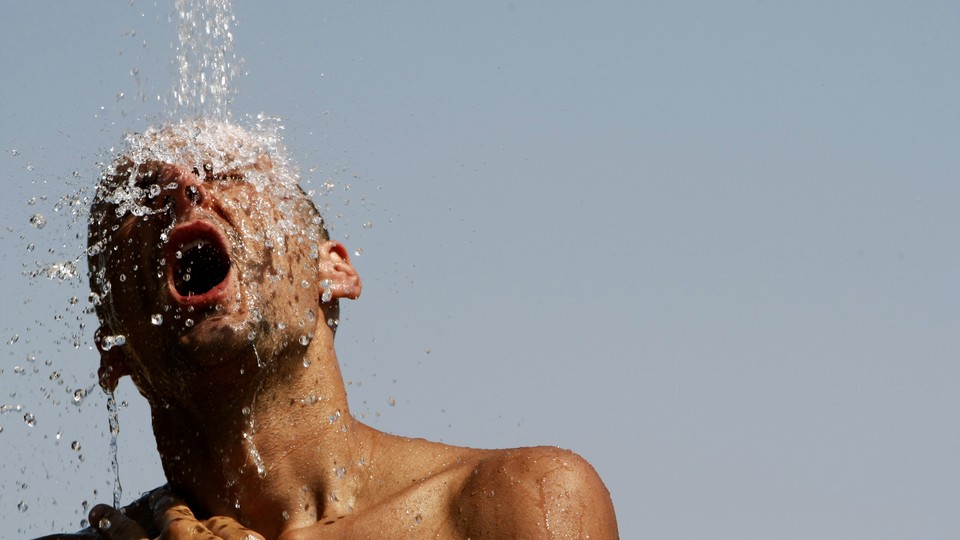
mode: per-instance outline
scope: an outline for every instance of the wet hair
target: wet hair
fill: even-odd
[[[230,122],[199,118],[151,127],[142,133],[131,133],[126,136],[122,152],[103,168],[91,206],[88,224],[88,256],[89,282],[99,322],[117,326],[111,302],[104,301],[110,292],[107,274],[109,254],[119,247],[111,244],[117,223],[126,215],[144,216],[162,211],[145,204],[150,197],[157,196],[161,188],[156,182],[146,189],[140,186],[142,180],[158,173],[162,164],[177,164],[191,168],[203,178],[228,176],[253,183],[259,192],[281,194],[292,201],[292,206],[286,209],[288,214],[303,215],[304,222],[315,226],[318,241],[330,240],[322,215],[314,202],[299,184],[298,169],[286,150],[276,127],[257,126],[253,129],[246,129]]]

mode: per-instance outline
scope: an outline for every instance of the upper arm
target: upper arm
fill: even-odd
[[[617,526],[610,494],[592,466],[580,456],[570,451],[547,447],[537,447],[503,451],[480,463],[466,483],[453,511],[462,532],[473,538],[590,538],[595,539],[618,538]]]

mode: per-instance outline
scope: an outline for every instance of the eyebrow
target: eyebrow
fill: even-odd
[[[227,180],[240,181],[245,179],[245,174],[238,168],[234,168],[225,171],[213,173],[207,173],[207,177],[220,181]]]
[[[126,238],[134,227],[136,223],[142,217],[131,214],[123,218],[117,230],[114,234],[114,237],[122,237]]]
[[[138,171],[134,179],[134,185],[139,186],[149,182],[155,182],[159,180],[159,168],[150,168],[144,171]]]

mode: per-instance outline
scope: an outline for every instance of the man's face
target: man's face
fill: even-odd
[[[91,227],[91,244],[102,262],[93,281],[99,284],[108,315],[106,332],[126,336],[123,352],[141,391],[166,393],[190,383],[192,377],[205,373],[240,373],[257,369],[260,359],[276,358],[285,348],[306,346],[319,318],[324,317],[319,306],[322,289],[315,259],[321,242],[318,219],[307,210],[309,204],[294,183],[277,179],[270,159],[265,155],[236,168],[219,168],[210,163],[149,161],[120,168],[95,211],[104,211],[99,226]]]

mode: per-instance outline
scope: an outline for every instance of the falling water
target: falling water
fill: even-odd
[[[174,103],[174,115],[202,116],[226,119],[230,114],[229,106],[236,92],[231,83],[239,73],[242,61],[235,53],[233,30],[237,23],[233,14],[230,0],[176,0],[178,27],[178,41],[175,67],[179,77],[173,91]]]
[[[121,503],[122,487],[120,480],[119,471],[118,451],[117,440],[119,433],[119,423],[117,407],[115,399],[114,392],[109,391],[107,401],[108,417],[110,433],[110,448],[111,466],[114,477],[113,504],[114,508],[120,508]]]
[[[156,101],[166,109],[152,120],[167,127],[138,126],[139,135],[126,137],[123,149],[102,149],[97,166],[102,180],[112,171],[120,152],[140,163],[151,160],[196,164],[207,163],[216,169],[249,168],[264,154],[270,155],[274,177],[269,180],[252,168],[246,178],[260,191],[267,189],[293,189],[299,192],[300,171],[282,144],[279,121],[262,116],[244,119],[255,127],[245,130],[232,120],[231,108],[237,93],[235,84],[242,69],[242,59],[236,54],[234,37],[237,25],[230,0],[171,0],[171,22],[177,28],[172,63],[176,75],[172,83],[164,83]],[[43,282],[68,282],[76,287],[84,287],[83,261],[88,258],[105,260],[111,252],[121,257],[130,252],[112,244],[108,232],[86,247],[76,245],[86,240],[86,220],[99,221],[88,213],[93,195],[90,178],[75,171],[71,177],[78,180],[76,193],[60,199],[51,209],[41,209],[46,197],[29,197],[23,222],[31,235],[46,235],[39,241],[31,236],[27,252],[42,251],[43,243],[68,216],[70,241],[60,241],[62,253],[51,248],[49,253],[59,259],[27,267],[24,274]],[[62,340],[69,347],[79,350],[89,332],[85,322],[115,299],[104,274],[92,267],[90,302],[81,302],[82,295],[71,294],[67,307],[55,316],[70,327],[71,336]],[[106,199],[115,215],[133,214],[147,221],[160,207],[144,203],[161,195],[166,186],[154,185],[142,189],[131,183],[120,186]],[[124,406],[111,391],[106,398],[110,453],[98,452],[97,458],[109,458],[113,506],[121,508],[123,492],[118,455],[119,409]],[[316,258],[320,240],[313,230],[305,236],[292,221],[284,220],[273,229],[237,231],[254,241],[260,241],[280,258],[292,234],[312,246],[311,257]],[[17,420],[17,428],[31,431],[38,438],[52,424],[31,404],[18,405],[26,397],[10,392],[0,404],[0,413]],[[59,405],[54,388],[66,393],[71,412],[96,387],[91,372],[91,381],[65,382],[58,369],[41,390],[54,405]],[[190,326],[190,322],[174,311],[159,309],[146,312],[151,328],[176,325]],[[268,468],[256,447],[254,418],[243,438],[258,476],[266,475]],[[272,321],[280,333],[284,330],[303,347],[310,346],[315,336],[307,329],[292,334],[296,321]],[[28,363],[14,368],[10,376],[37,374],[52,362],[44,357],[37,361],[32,352],[26,350]],[[115,347],[134,347],[126,333],[102,336],[98,344],[105,351]],[[79,465],[84,462],[80,441],[75,439],[70,426],[65,426],[70,458]],[[26,348],[31,338],[22,332],[2,336],[10,351]],[[260,356],[256,344],[252,344],[258,368],[264,368],[271,360],[268,352]],[[35,499],[17,506],[18,512],[41,512]],[[84,353],[83,371],[95,359],[96,349]],[[307,325],[323,319],[323,313],[306,312]],[[128,496],[138,480],[126,473],[125,480]],[[331,302],[333,294],[328,283],[324,283],[323,302]],[[320,194],[329,195],[336,185],[328,178]],[[280,204],[278,214],[293,215],[296,209]],[[90,504],[104,494],[93,488]],[[315,287],[319,281],[302,281],[300,287]],[[281,283],[282,275],[270,275],[270,283]],[[247,305],[247,312],[258,313],[258,305]],[[335,328],[339,321],[331,317],[325,322]],[[265,197],[290,202],[289,196]],[[276,179],[290,181],[290,185],[278,186]],[[84,441],[83,450],[89,452],[93,446]],[[82,516],[86,516],[88,502],[84,499]],[[253,294],[244,301],[254,303],[258,301]],[[57,430],[55,441],[60,441],[61,432]],[[139,67],[130,71],[137,78]],[[168,229],[159,238],[165,242]],[[16,490],[26,490],[25,481]],[[10,150],[12,156],[19,155],[19,150]],[[350,184],[340,186],[347,193]]]
[[[176,45],[175,69],[178,77],[172,90],[173,108],[169,113],[175,117],[182,116],[213,118],[224,120],[230,117],[229,106],[236,92],[232,84],[239,72],[242,61],[235,53],[233,30],[236,24],[230,0],[175,0],[175,16],[178,27],[178,41]],[[118,450],[119,419],[114,393],[109,391],[107,400],[108,418],[110,433],[110,459],[114,479],[113,506],[120,509],[122,490],[119,467]],[[145,212],[143,208],[133,203],[137,197],[126,197],[129,193],[118,190],[118,209],[122,207],[132,213]],[[150,320],[155,326],[163,323],[162,314],[154,314]],[[192,320],[188,319],[184,325],[191,326]],[[35,223],[36,227],[42,227],[42,223]]]
[[[167,105],[161,116],[171,119],[186,119],[173,133],[156,131],[158,139],[168,135],[179,137],[190,132],[192,149],[222,148],[237,141],[233,131],[226,126],[236,94],[235,82],[241,72],[242,60],[234,51],[234,34],[237,25],[230,0],[171,0],[171,20],[177,28],[173,65],[176,75],[172,84],[163,83],[165,98],[156,101]],[[61,260],[40,262],[23,273],[40,281],[65,282],[83,288],[83,260],[113,247],[106,242],[90,245],[86,252],[76,246],[85,236],[85,223],[91,200],[90,177],[74,171],[72,177],[78,180],[76,193],[62,199],[50,210],[38,212],[46,197],[32,197],[27,201],[28,211],[22,219],[32,235],[52,235],[64,216],[71,220],[67,227],[74,243],[60,242],[64,254],[51,248],[48,252]],[[89,318],[111,292],[95,285],[88,302],[80,302],[73,293],[68,307],[56,315],[74,334],[62,340],[69,347],[80,350],[84,335],[90,334],[85,322],[75,323],[73,319]],[[299,180],[299,172],[287,169],[286,154],[273,119],[256,118],[256,146],[270,154],[278,177]],[[113,505],[120,507],[122,494],[118,454],[118,402],[112,393],[108,393],[109,456],[113,488]],[[17,416],[18,424],[38,435],[51,424],[31,404],[29,410],[14,402],[25,398],[11,392],[0,405],[0,413],[9,413],[10,418]],[[60,405],[53,390],[64,387],[71,407],[79,407],[85,395],[96,387],[83,380],[71,386],[59,376],[40,391],[55,405]],[[131,192],[117,191],[116,210],[146,217],[153,209],[138,202]],[[51,360],[42,358],[37,362],[28,350],[28,363],[7,372],[11,376],[30,376],[51,365]],[[31,337],[22,332],[2,336],[11,351],[28,346]],[[146,313],[153,326],[170,325],[177,319],[173,313]],[[283,246],[290,231],[277,229],[272,237],[261,231],[264,244]],[[102,151],[98,165],[101,173],[109,170],[118,150],[111,148]],[[125,347],[123,336],[104,336],[103,348]],[[193,137],[198,123],[188,124],[198,118],[215,123],[205,124],[203,137]],[[79,441],[74,442],[70,456],[77,463],[83,462]],[[31,238],[27,252],[42,251],[42,242]],[[237,152],[230,158],[223,156],[223,161],[248,159],[248,154]],[[253,446],[251,455],[259,471],[263,467]],[[312,336],[303,334],[299,339],[307,345]],[[41,505],[30,503],[31,512],[36,513]],[[259,368],[265,366],[255,348]],[[328,193],[335,184],[328,182],[324,186]],[[19,156],[20,150],[9,150],[12,156]],[[129,496],[132,479],[126,478]],[[26,170],[33,172],[33,164],[26,164]],[[91,445],[85,443],[82,448],[89,452]],[[149,158],[150,148],[141,148]],[[88,508],[84,500],[83,516]],[[311,321],[317,316],[310,312]],[[25,501],[21,511],[27,510]],[[60,441],[59,430],[55,440]]]

